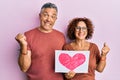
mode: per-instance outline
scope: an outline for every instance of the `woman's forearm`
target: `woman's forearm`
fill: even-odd
[[[96,69],[98,72],[102,72],[104,69],[106,65],[106,55],[101,55],[101,58],[98,64],[97,65]]]

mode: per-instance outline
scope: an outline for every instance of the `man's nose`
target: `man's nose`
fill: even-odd
[[[49,15],[47,18],[48,21],[51,21],[51,17]]]

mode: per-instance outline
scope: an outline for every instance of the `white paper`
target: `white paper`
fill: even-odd
[[[90,51],[75,51],[61,50],[55,50],[55,72],[66,73],[68,73],[70,71],[74,71],[76,73],[87,73],[88,71],[89,57]]]

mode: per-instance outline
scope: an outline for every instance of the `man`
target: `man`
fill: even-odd
[[[60,32],[54,29],[53,28],[55,22],[57,18],[57,15],[58,11],[56,5],[52,3],[47,3],[42,6],[39,16],[40,22],[40,26],[38,26],[38,27],[28,31],[23,35],[24,34],[18,34],[15,38],[18,42],[20,45],[21,50],[20,51],[19,60],[18,62],[20,67],[23,72],[26,72],[28,79],[29,80],[63,80],[63,78],[62,74],[58,73],[55,73],[54,69],[55,55],[55,50],[61,50],[63,45],[64,45],[65,41],[65,39],[64,35]]]

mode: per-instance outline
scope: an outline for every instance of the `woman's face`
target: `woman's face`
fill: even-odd
[[[79,21],[81,22],[78,22],[77,26],[75,28],[75,33],[76,39],[83,40],[86,38],[88,32],[87,31],[87,27],[84,21]]]

